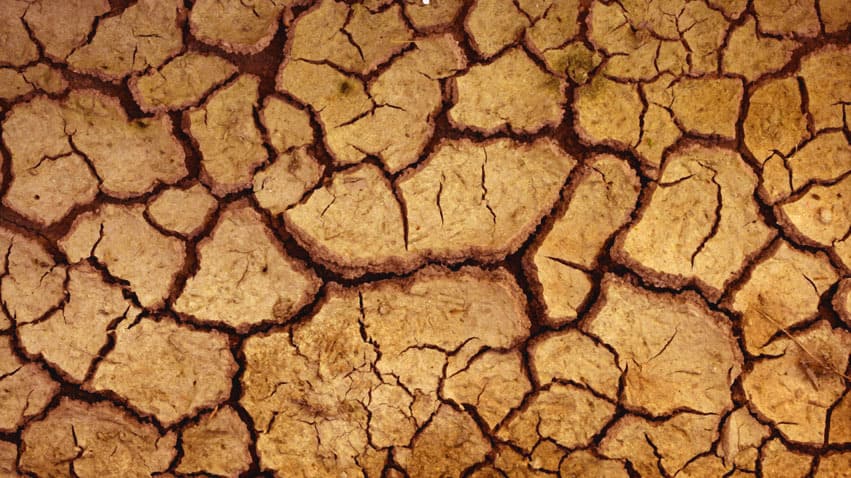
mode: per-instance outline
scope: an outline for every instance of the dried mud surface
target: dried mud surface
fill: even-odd
[[[337,0],[2,0],[0,15],[0,477],[624,477],[851,478],[851,3],[845,0]]]

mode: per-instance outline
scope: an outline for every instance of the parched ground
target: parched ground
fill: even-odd
[[[0,477],[320,477],[851,478],[851,3],[840,0],[0,0]]]

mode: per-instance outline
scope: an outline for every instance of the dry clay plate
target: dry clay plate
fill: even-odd
[[[851,478],[851,1],[828,0],[0,0],[0,477],[70,478],[221,477],[544,478]]]

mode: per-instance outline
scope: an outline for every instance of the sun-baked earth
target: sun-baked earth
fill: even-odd
[[[0,0],[0,478],[248,477],[527,478],[840,478],[851,472],[851,1],[829,0]]]

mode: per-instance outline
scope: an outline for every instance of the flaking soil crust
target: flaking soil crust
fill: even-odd
[[[0,9],[0,475],[45,477],[322,476],[427,477],[844,477],[851,466],[851,6],[841,0],[668,0],[430,0],[5,0]]]

